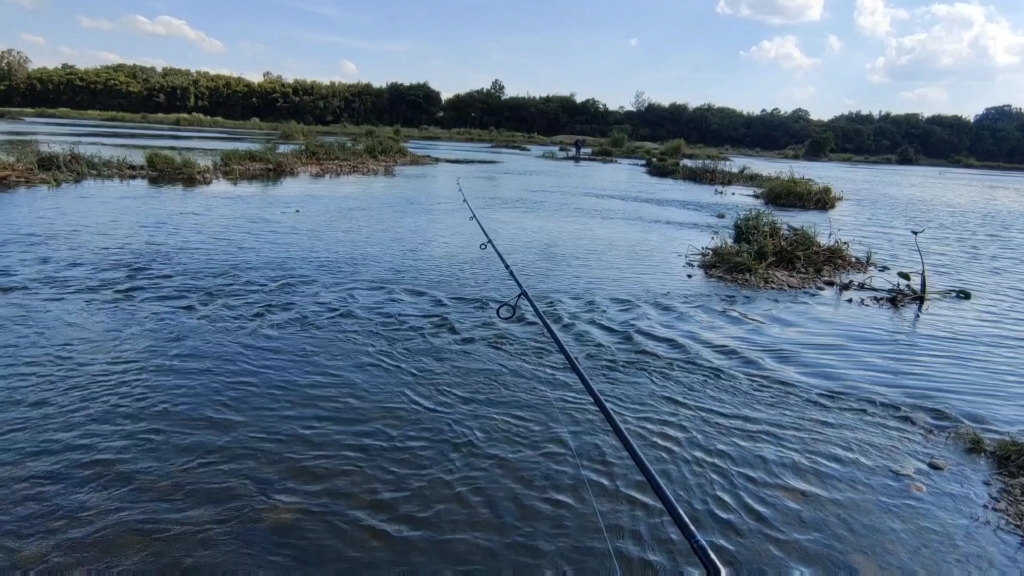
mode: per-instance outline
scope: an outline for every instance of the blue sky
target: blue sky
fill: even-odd
[[[691,0],[490,1],[486,0],[256,0],[248,1],[148,0],[0,0],[0,46],[24,50],[38,66],[69,62],[84,66],[120,61],[194,68],[258,77],[265,69],[292,78],[374,82],[425,80],[446,94],[488,85],[493,78],[502,78],[510,94],[576,93],[582,98],[594,96],[614,107],[628,104],[637,89],[659,101],[710,102],[750,110],[804,107],[820,118],[855,109],[974,114],[986,106],[1008,103],[1024,106],[1024,2],[1013,0]]]

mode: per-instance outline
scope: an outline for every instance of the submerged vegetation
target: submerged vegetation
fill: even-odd
[[[698,252],[698,265],[708,276],[743,285],[760,288],[799,288],[813,286],[823,279],[847,272],[866,270],[866,262],[852,255],[849,244],[831,235],[824,241],[820,240],[816,229],[809,227],[799,227],[785,224],[768,210],[751,210],[734,219],[732,238],[721,238]]]
[[[224,150],[210,166],[188,156],[153,150],[146,153],[144,163],[133,162],[126,158],[109,158],[96,154],[84,154],[75,149],[43,150],[34,142],[7,142],[0,150],[0,190],[29,185],[57,186],[93,178],[129,179],[148,178],[155,181],[189,184],[207,184],[219,177],[231,179],[278,177],[305,173],[320,176],[358,174],[391,174],[396,166],[434,164],[436,159],[411,153],[398,141],[390,137],[368,136],[354,142],[340,141],[308,140],[289,150],[281,150],[276,143],[269,142],[258,148]]]
[[[662,160],[648,160],[646,164],[647,173],[653,176],[684,180],[716,186],[740,185],[754,188],[759,191],[754,195],[770,206],[816,210],[830,210],[836,207],[843,197],[829,186],[798,176],[794,172],[769,175],[756,172],[745,166],[735,169],[728,167],[725,163],[713,161],[704,161],[692,163]]]
[[[1000,487],[996,496],[998,500],[993,509],[1002,514],[1017,531],[1024,537],[1024,441],[1011,437],[1002,438],[993,442],[986,440],[980,433],[968,426],[962,426],[951,432],[950,437],[960,443],[969,454],[986,457],[994,464],[997,477],[1000,481]]]

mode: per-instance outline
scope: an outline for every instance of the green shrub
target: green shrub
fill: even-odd
[[[598,157],[612,157],[617,153],[614,149],[608,146],[602,146],[592,149],[591,155]]]
[[[830,186],[819,184],[811,180],[800,177],[791,172],[788,176],[782,176],[769,179],[758,194],[759,198],[768,205],[789,208],[799,208],[813,210],[829,210],[835,208],[842,199],[842,194],[836,194]]]
[[[916,164],[919,160],[919,155],[917,150],[913,145],[905,144],[896,152],[895,160],[897,164],[908,165]]]
[[[627,134],[623,132],[614,132],[606,141],[605,145],[609,148],[619,150],[625,148],[629,143],[629,138]]]
[[[817,159],[827,159],[829,155],[834,147],[835,141],[834,136],[831,131],[825,130],[819,130],[812,135],[810,139],[806,142],[803,153],[804,158]]]

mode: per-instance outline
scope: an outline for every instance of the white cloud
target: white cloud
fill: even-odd
[[[812,98],[816,93],[816,88],[812,85],[807,85],[805,86],[799,86],[788,89],[785,91],[785,95],[796,100],[807,100]]]
[[[842,42],[837,36],[830,34],[826,40],[826,51],[832,54],[836,54],[840,52],[842,48]]]
[[[948,94],[946,90],[937,86],[928,86],[909,91],[904,91],[899,94],[902,98],[914,101],[934,103],[939,102],[945,102],[948,98]]]
[[[1003,72],[1019,70],[1024,58],[1024,31],[1015,30],[993,7],[976,4],[956,3],[952,4],[936,4],[914,11],[914,18],[918,31],[909,35],[887,38],[886,54],[868,66],[869,79],[876,82],[888,79],[919,81],[956,78],[965,79],[993,78]]]
[[[89,53],[89,55],[99,60],[110,63],[114,63],[123,61],[123,59],[118,55],[114,53],[103,51],[93,51]]]
[[[821,20],[823,14],[825,0],[719,0],[716,9],[716,13],[724,15],[731,15],[759,20],[774,24],[784,24],[817,21]]]
[[[133,59],[132,62],[138,64],[160,68],[168,66],[168,62],[162,59],[146,58],[140,58],[138,59]]]
[[[905,10],[887,7],[886,0],[856,0],[854,17],[857,25],[865,34],[876,36],[884,36],[892,30],[892,21],[906,19],[910,16]]]
[[[198,46],[204,51],[216,53],[225,51],[223,43],[188,25],[186,21],[165,15],[159,16],[151,20],[139,15],[125,16],[121,24],[126,28],[142,35],[152,36],[185,38]]]
[[[846,98],[843,99],[843,104],[847,106],[851,106],[856,105],[857,101],[852,99]]]
[[[105,19],[93,19],[83,16],[78,16],[77,20],[82,27],[89,29],[95,29],[108,31],[115,28],[115,24]]]
[[[357,66],[349,60],[343,60],[340,62],[340,66],[342,73],[348,76],[353,76],[359,73]]]
[[[45,38],[40,36],[34,35],[27,33],[21,33],[20,36],[21,40],[33,45],[40,46],[45,46],[46,42]]]
[[[793,69],[806,70],[818,64],[819,60],[808,56],[799,49],[797,37],[791,36],[776,37],[771,40],[763,40],[759,43],[751,47],[750,51],[740,52],[741,56],[747,57],[763,63],[775,62],[784,69]]]
[[[632,46],[637,46],[638,42],[638,39],[636,38],[631,38],[629,41],[629,45]]]
[[[41,5],[43,0],[6,0],[6,2],[18,5],[28,9],[32,9]]]
[[[58,51],[63,57],[70,58],[78,57],[79,53],[77,50],[71,49],[65,46],[59,46]]]

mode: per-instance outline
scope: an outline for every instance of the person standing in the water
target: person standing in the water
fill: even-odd
[[[577,160],[581,158],[581,151],[583,144],[581,139],[577,138],[574,143],[575,152],[575,156]]]

